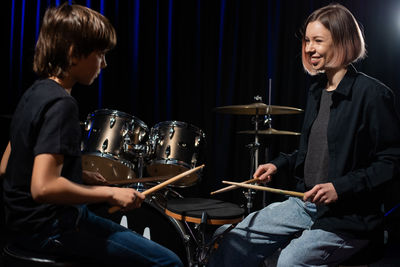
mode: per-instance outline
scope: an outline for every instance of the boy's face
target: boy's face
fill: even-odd
[[[73,78],[77,82],[84,85],[88,85],[92,84],[99,74],[101,70],[107,66],[105,58],[105,52],[95,51],[91,53],[86,57],[76,58],[73,59],[73,64],[70,69],[69,73],[71,78]]]

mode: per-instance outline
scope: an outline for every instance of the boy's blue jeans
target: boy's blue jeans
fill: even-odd
[[[44,227],[41,231],[29,236],[21,235],[17,240],[18,244],[23,247],[43,253],[47,253],[85,258],[97,261],[100,263],[115,267],[120,266],[184,266],[178,256],[168,249],[120,225],[109,220],[96,215],[85,206],[78,206],[62,215],[51,224]]]

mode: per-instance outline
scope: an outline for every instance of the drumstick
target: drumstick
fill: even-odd
[[[149,189],[142,192],[142,194],[144,194],[146,196],[155,192],[165,187],[170,184],[175,182],[180,179],[184,178],[186,176],[203,168],[205,166],[204,164],[202,165],[184,172],[169,179]],[[122,208],[118,206],[114,206],[108,209],[109,214],[110,213],[113,213],[121,209]]]
[[[145,179],[144,177],[140,178],[136,178],[124,180],[110,181],[109,182],[110,184],[117,185],[121,185],[134,183],[138,183],[153,182],[166,180],[171,178],[173,177],[169,175],[170,176],[147,177]]]
[[[222,181],[222,183],[227,184],[236,185],[241,187],[259,190],[280,194],[292,196],[302,198],[304,197],[304,193],[292,191],[277,189],[263,186],[253,185],[248,184],[238,183],[227,181]]]
[[[226,187],[225,187],[218,190],[214,191],[210,193],[212,195],[220,193],[227,192],[233,190],[237,188],[239,188],[239,186],[235,185],[231,185]],[[256,182],[258,179],[259,178],[255,178],[242,182],[242,184],[247,184]]]

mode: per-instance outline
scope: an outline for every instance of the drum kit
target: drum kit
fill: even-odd
[[[176,191],[180,188],[186,188],[194,186],[201,181],[202,173],[197,170],[202,168],[205,161],[206,135],[201,129],[189,123],[178,121],[167,121],[161,122],[150,128],[143,121],[136,117],[121,111],[108,109],[100,109],[89,114],[84,124],[85,129],[82,144],[82,169],[101,173],[112,186],[129,186],[134,188],[148,196],[140,209],[122,213],[128,220],[127,227],[174,251],[182,260],[186,266],[202,266],[206,264],[210,252],[213,248],[212,242],[206,242],[205,233],[205,226],[210,225],[217,226],[225,224],[235,224],[242,220],[245,214],[245,210],[235,204],[212,199],[196,198],[185,198]],[[270,115],[295,114],[303,110],[289,107],[268,105],[258,102],[248,105],[226,106],[216,108],[215,112],[238,115],[252,115],[255,126],[254,130],[242,131],[237,133],[254,135],[255,140],[252,146],[256,169],[258,161],[258,135],[298,135],[299,133],[275,130],[271,126]],[[259,130],[259,116],[265,116],[269,127],[265,130]],[[248,209],[252,206],[251,199],[252,189],[247,189]],[[173,184],[167,181],[176,179]],[[230,190],[238,185],[231,185]],[[143,177],[145,173],[149,177]]]

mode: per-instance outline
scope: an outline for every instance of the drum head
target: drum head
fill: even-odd
[[[244,209],[235,204],[218,200],[211,199],[195,198],[185,198],[181,199],[172,199],[167,202],[167,206],[165,210],[166,214],[176,219],[196,223],[200,223],[204,212],[207,217],[207,223],[215,225],[230,224],[236,223],[242,220],[244,213]]]

